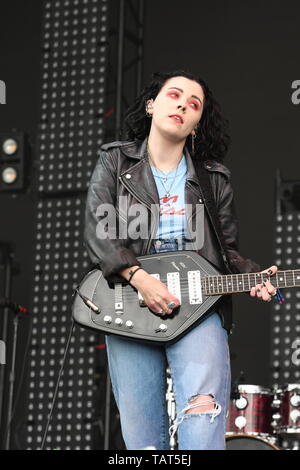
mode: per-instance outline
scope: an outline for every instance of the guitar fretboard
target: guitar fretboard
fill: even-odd
[[[274,275],[269,277],[267,273],[248,273],[227,275],[209,276],[204,276],[202,279],[202,285],[206,295],[220,295],[232,293],[246,292],[250,291],[252,287],[263,282],[264,281],[269,280],[273,286],[280,288],[293,287],[300,286],[300,270],[287,270],[285,271],[279,271]]]

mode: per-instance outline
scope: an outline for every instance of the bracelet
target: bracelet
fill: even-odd
[[[138,267],[135,271],[131,271],[131,269],[128,274],[130,275],[128,281],[129,284],[133,276],[133,275],[139,270],[144,268]]]

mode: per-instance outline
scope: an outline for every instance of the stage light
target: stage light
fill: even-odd
[[[10,155],[15,154],[18,148],[18,144],[16,140],[14,139],[6,139],[3,143],[2,145],[3,153],[7,155]]]
[[[16,179],[17,181],[18,175],[16,169],[12,167],[6,167],[3,171],[2,169],[1,178],[2,182],[8,185],[15,183]]]
[[[13,131],[12,132],[0,133],[0,191],[12,191],[25,189],[25,158],[28,159],[25,135],[21,132]]]

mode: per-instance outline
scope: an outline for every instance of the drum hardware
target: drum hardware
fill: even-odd
[[[277,412],[276,414],[275,412],[272,416],[273,422],[272,420],[271,425],[274,430],[274,432],[277,428],[279,424],[281,417],[281,415]]]
[[[246,397],[242,396],[240,396],[237,400],[236,398],[235,404],[238,409],[241,410],[245,409],[248,405],[248,401]]]
[[[278,409],[280,407],[281,401],[279,397],[277,395],[275,391],[274,396],[274,398],[272,404],[271,403],[272,408]]]
[[[298,410],[292,410],[290,414],[292,420],[294,424],[295,423],[298,421],[299,421],[300,413],[300,411]]]
[[[300,396],[298,394],[294,394],[290,399],[290,402],[292,406],[297,407],[300,405]]]
[[[167,380],[167,387],[166,394],[167,406],[167,410],[169,418],[169,423],[170,427],[175,421],[176,417],[176,406],[174,394],[173,389],[173,384],[171,376],[171,371],[169,367],[168,366],[166,370]],[[174,450],[177,444],[176,438],[176,434],[175,436],[170,438],[170,450]]]
[[[235,424],[237,427],[237,428],[241,430],[242,429],[246,426],[247,420],[244,416],[238,416],[235,420]]]
[[[291,438],[292,434],[291,436],[287,435],[283,438],[285,439],[281,439],[280,444],[282,448],[282,450],[300,450],[300,441]]]
[[[231,392],[230,396],[231,400],[238,400],[241,396],[239,390],[239,385],[244,384],[245,382],[245,375],[243,370],[241,370],[238,377],[233,383],[231,388]]]
[[[298,441],[293,441],[293,448],[292,446],[291,450],[300,450],[300,442]]]
[[[279,395],[276,398],[276,403],[277,409],[276,418],[280,418],[276,420],[276,430],[278,434],[284,435],[288,435],[295,434],[300,436],[300,384],[286,384],[283,388],[276,391],[276,395]]]
[[[272,420],[271,425],[275,433],[277,429],[281,419],[281,415],[279,411],[280,405],[281,405],[280,390],[276,387],[274,387],[273,390],[274,396],[273,400],[271,404],[271,408],[275,411],[274,412],[272,416]]]

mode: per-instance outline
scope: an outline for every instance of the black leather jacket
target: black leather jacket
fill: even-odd
[[[89,256],[93,264],[100,266],[104,276],[109,283],[125,281],[118,273],[126,268],[140,264],[136,257],[149,253],[152,241],[156,235],[156,231],[159,220],[159,196],[146,153],[147,139],[142,142],[114,142],[102,146],[99,153],[99,157],[91,179],[87,197],[84,237]],[[196,251],[210,262],[222,273],[256,272],[260,270],[259,266],[249,259],[244,259],[238,252],[238,230],[233,198],[233,192],[230,180],[230,172],[223,164],[207,159],[202,166],[204,171],[208,171],[210,177],[226,251],[222,254],[206,206],[204,210],[204,244],[202,248]],[[106,218],[96,213],[99,205],[105,203],[113,205],[117,209],[118,221],[123,228],[129,226],[130,222],[127,212],[118,202],[120,196],[126,196],[128,207],[138,203],[144,205],[149,215],[146,229],[148,234],[147,238],[141,238],[133,239],[127,236],[122,238],[112,237],[101,239],[97,236],[97,224]],[[185,189],[185,203],[194,205],[203,202],[192,158],[185,147],[185,153],[187,165],[187,177]],[[232,328],[232,308],[231,295],[224,295],[215,309],[220,314],[224,328],[230,333]],[[192,227],[192,216],[187,221],[188,227]],[[117,234],[120,229],[116,226]]]

